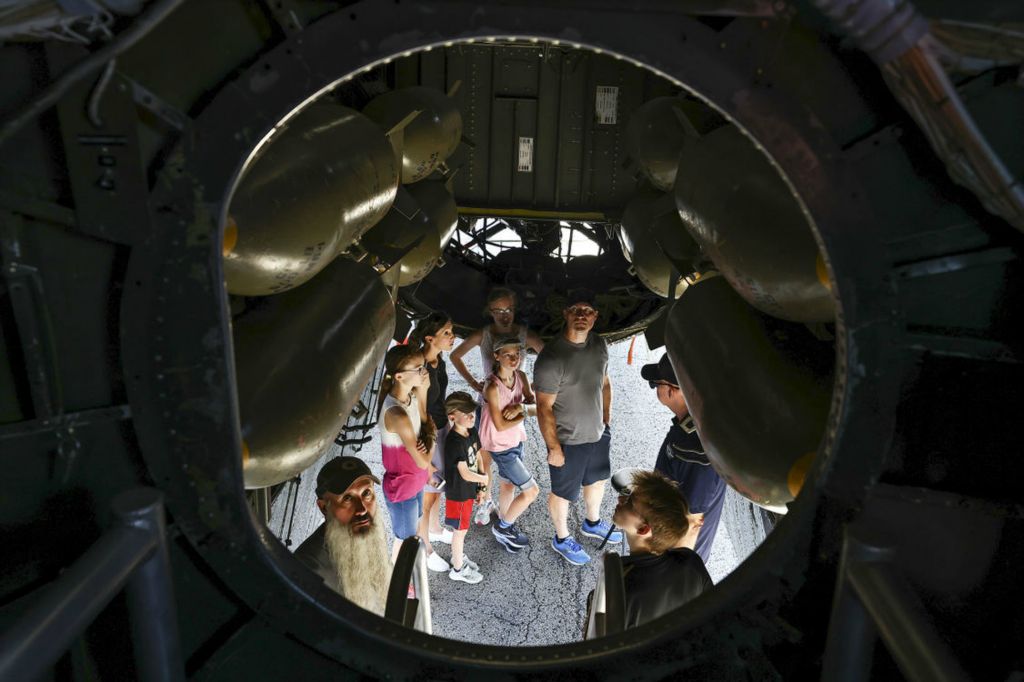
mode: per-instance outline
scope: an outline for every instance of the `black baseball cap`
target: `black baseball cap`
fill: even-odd
[[[641,377],[652,383],[661,381],[670,383],[674,386],[679,386],[679,383],[667,353],[665,353],[658,362],[644,365],[641,369]]]
[[[328,461],[321,469],[317,476],[316,494],[318,499],[328,492],[335,494],[343,494],[356,479],[368,475],[374,482],[379,484],[380,480],[374,476],[365,462],[357,457],[341,456]]]
[[[577,288],[569,291],[566,295],[566,307],[570,307],[577,304],[583,303],[596,308],[596,296],[594,292],[587,288]]]

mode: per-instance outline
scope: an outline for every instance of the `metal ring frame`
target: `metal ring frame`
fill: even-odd
[[[883,267],[872,251],[882,242],[856,181],[828,134],[800,104],[753,80],[750,46],[727,46],[713,29],[676,14],[531,7],[531,12],[504,5],[472,8],[459,2],[395,3],[366,2],[347,7],[287,38],[214,96],[160,172],[151,198],[156,227],[131,255],[122,305],[122,334],[128,390],[142,454],[180,528],[222,580],[269,623],[340,663],[375,676],[401,676],[414,665],[420,677],[451,677],[487,671],[490,678],[573,669],[577,674],[638,675],[637,653],[661,675],[693,665],[696,656],[735,655],[736,642],[768,627],[764,614],[777,613],[816,565],[834,560],[841,517],[857,504],[882,461],[877,439],[890,432],[898,378],[881,371],[890,352],[884,340],[893,325]],[[239,171],[256,146],[294,108],[372,63],[438,45],[515,36],[534,38],[600,50],[635,61],[692,90],[745,129],[771,157],[803,201],[829,263],[838,300],[836,384],[829,423],[813,473],[789,515],[758,550],[721,585],[682,611],[612,637],[554,647],[505,648],[441,640],[368,616],[314,580],[267,530],[254,525],[243,495],[233,355],[220,252],[221,221]]]

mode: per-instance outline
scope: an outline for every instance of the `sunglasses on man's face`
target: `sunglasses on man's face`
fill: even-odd
[[[568,313],[573,316],[590,317],[597,314],[597,310],[591,307],[585,306],[574,306],[569,308],[568,309]]]
[[[496,315],[504,315],[513,313],[514,309],[510,307],[506,308],[490,308],[489,310],[491,314]]]
[[[657,381],[648,381],[650,388],[656,389],[660,386],[666,386],[674,388],[679,388],[676,385],[666,381],[661,380]]]

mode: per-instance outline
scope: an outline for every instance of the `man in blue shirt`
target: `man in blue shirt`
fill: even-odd
[[[686,498],[691,513],[703,515],[703,523],[696,542],[695,551],[707,563],[718,526],[725,497],[726,484],[712,467],[705,453],[667,353],[656,363],[644,365],[640,374],[656,390],[659,401],[673,412],[672,425],[663,442],[656,461],[655,469],[675,481]]]

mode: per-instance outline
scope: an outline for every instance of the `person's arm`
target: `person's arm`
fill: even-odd
[[[528,416],[536,416],[536,397],[528,378],[524,372],[520,370],[517,370],[519,373],[523,391],[523,404],[531,407],[527,410]]]
[[[497,386],[494,382],[488,382],[484,390],[484,395],[488,412],[496,428],[500,431],[504,431],[512,428],[522,422],[525,416],[523,406],[519,405],[511,405],[503,409],[498,407],[499,394],[499,390]]]
[[[422,386],[418,388],[414,388],[410,391],[416,398],[420,415],[421,423],[430,418],[427,411],[427,398],[429,382],[429,375],[425,375],[424,379],[426,383]]]
[[[533,330],[527,329],[526,340],[526,346],[534,351],[535,353],[539,354],[545,345],[540,336],[535,332]]]
[[[482,390],[482,383],[476,380],[469,371],[462,359],[467,352],[480,344],[482,337],[482,330],[476,330],[470,334],[456,347],[452,351],[449,356],[452,365],[474,390],[478,392]]]
[[[464,480],[475,483],[482,484],[487,484],[488,478],[483,474],[477,473],[470,470],[465,460],[460,460],[457,465],[457,469]]]
[[[612,400],[612,388],[609,377],[605,374],[602,387],[603,419],[605,425],[610,425],[610,420]]]
[[[557,393],[547,393],[539,391],[536,393],[538,425],[548,450],[548,462],[551,466],[560,467],[564,465],[564,455],[557,434],[557,428],[553,408]]]
[[[430,453],[422,442],[418,438],[412,427],[412,423],[405,411],[399,407],[394,406],[385,411],[384,422],[385,429],[398,435],[409,454],[418,468],[426,469],[430,463]]]

